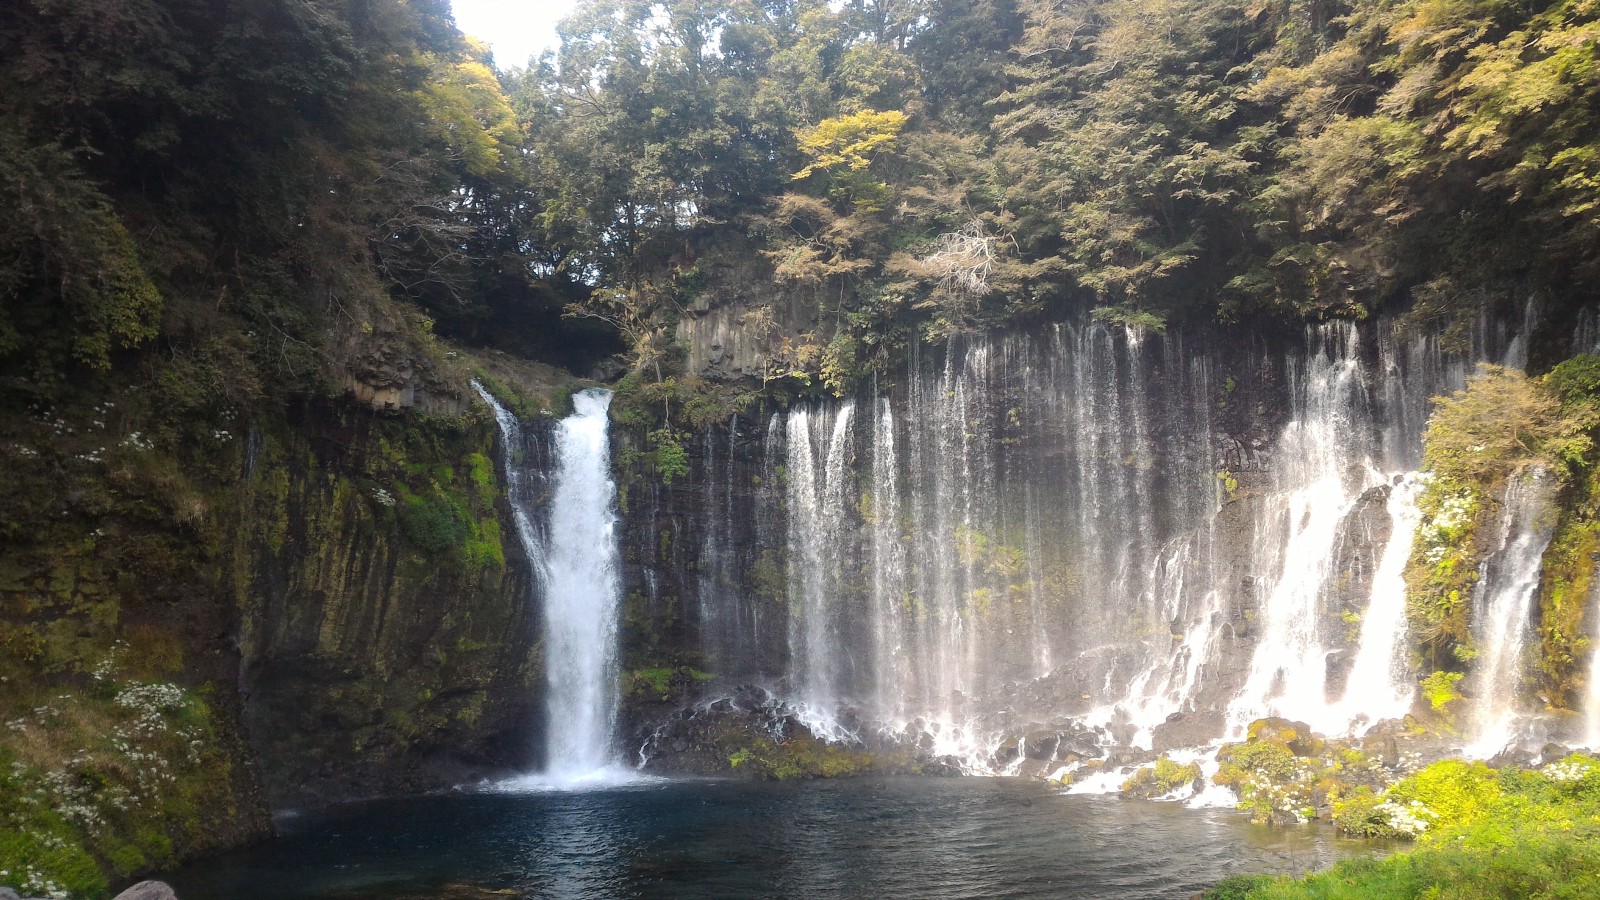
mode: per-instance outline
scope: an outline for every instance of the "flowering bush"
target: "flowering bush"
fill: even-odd
[[[201,812],[209,803],[227,803],[229,766],[214,746],[208,706],[193,693],[171,683],[124,680],[114,654],[90,670],[92,689],[80,694],[56,694],[6,718],[0,737],[0,883],[30,896],[90,898],[105,894],[109,875],[122,877],[172,863],[176,857],[175,836],[201,834]]]

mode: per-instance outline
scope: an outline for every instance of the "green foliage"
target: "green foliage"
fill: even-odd
[[[398,501],[394,509],[401,532],[414,547],[430,558],[457,560],[471,569],[504,568],[503,534],[494,506],[500,491],[493,464],[482,452],[471,452],[465,456],[466,477],[460,478],[452,466],[442,463],[425,472],[416,471],[420,466],[408,465],[407,479],[420,486],[413,488],[403,482],[397,483]]]
[[[673,480],[688,475],[690,470],[687,451],[682,442],[683,436],[671,427],[650,431],[650,439],[653,445],[653,459],[655,472],[663,485],[670,485]]]
[[[1160,797],[1191,784],[1201,777],[1202,773],[1198,763],[1180,764],[1163,755],[1151,766],[1141,767],[1120,787],[1124,794],[1145,797]]]
[[[1425,436],[1424,469],[1437,478],[1471,486],[1485,492],[1502,484],[1514,469],[1543,457],[1548,442],[1559,434],[1558,401],[1522,372],[1484,364],[1467,388],[1446,397],[1436,398]]]
[[[821,376],[824,386],[836,397],[843,397],[861,374],[858,360],[858,346],[855,338],[846,332],[840,332],[829,344],[823,355],[821,363]]]
[[[827,193],[837,201],[849,204],[856,213],[873,213],[881,211],[890,194],[889,185],[868,175],[867,171],[878,157],[893,150],[907,121],[907,115],[897,110],[882,112],[867,110],[825,120],[799,134],[799,148],[811,161],[792,177],[799,181],[817,175],[824,175],[828,183]]]
[[[1438,898],[1573,898],[1595,896],[1600,880],[1600,763],[1581,753],[1532,771],[1507,769],[1497,772],[1481,764],[1448,759],[1427,767],[1390,788],[1381,798],[1359,792],[1344,803],[1339,824],[1354,833],[1393,837],[1417,837],[1420,849],[1380,859],[1364,857],[1343,860],[1328,871],[1299,880],[1256,876],[1227,880],[1205,895],[1209,898]]]
[[[1490,522],[1499,514],[1498,501],[1510,479],[1535,466],[1561,478],[1566,497],[1543,568],[1540,669],[1550,696],[1571,702],[1587,591],[1594,569],[1591,551],[1597,538],[1594,469],[1594,432],[1600,421],[1600,360],[1583,355],[1562,363],[1540,380],[1494,366],[1484,366],[1463,391],[1436,400],[1425,438],[1424,466],[1429,479],[1417,502],[1421,514],[1413,552],[1406,569],[1409,629],[1430,663],[1442,669],[1458,669],[1471,655],[1469,611]],[[1424,691],[1439,712],[1453,699],[1458,671],[1437,671],[1424,681]]]
[[[1431,708],[1438,712],[1443,712],[1449,704],[1461,699],[1456,687],[1464,676],[1462,672],[1436,671],[1421,680],[1420,685],[1424,698],[1428,700]]]
[[[1443,760],[1427,767],[1390,788],[1387,797],[1401,803],[1418,802],[1427,810],[1431,819],[1452,828],[1470,826],[1494,806],[1501,797],[1499,774],[1483,763],[1458,760]]]
[[[1136,331],[1146,331],[1157,334],[1165,333],[1166,319],[1161,313],[1129,307],[1117,307],[1103,306],[1091,309],[1091,317],[1096,321],[1112,324]]]
[[[434,490],[422,495],[408,494],[402,496],[402,504],[398,510],[402,530],[418,549],[431,555],[448,553],[464,542],[469,532],[468,524],[451,498]]]
[[[1232,788],[1239,796],[1238,808],[1249,811],[1253,820],[1262,822],[1295,821],[1305,818],[1304,811],[1313,805],[1311,793],[1317,774],[1315,766],[1298,756],[1283,742],[1274,740],[1250,740],[1243,743],[1226,745],[1218,756],[1221,765],[1213,781],[1217,784]]]

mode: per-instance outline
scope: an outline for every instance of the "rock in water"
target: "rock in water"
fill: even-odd
[[[177,900],[176,895],[171,887],[164,882],[156,881],[143,881],[132,886],[117,895],[113,900]]]

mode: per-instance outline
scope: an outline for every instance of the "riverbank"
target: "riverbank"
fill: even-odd
[[[1350,800],[1347,831],[1364,821],[1370,834],[1415,839],[1416,849],[1384,858],[1354,857],[1339,862],[1327,871],[1299,879],[1263,874],[1226,879],[1203,895],[1208,900],[1340,900],[1450,897],[1465,900],[1600,897],[1600,760],[1575,753],[1537,768],[1492,769],[1482,763],[1447,760],[1428,766],[1379,795]]]

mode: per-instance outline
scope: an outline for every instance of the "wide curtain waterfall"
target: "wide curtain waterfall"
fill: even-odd
[[[1283,714],[1333,734],[1354,733],[1410,708],[1417,678],[1406,647],[1404,572],[1417,522],[1418,469],[1429,397],[1461,388],[1478,361],[1503,359],[1510,334],[1484,325],[1469,352],[1448,354],[1431,338],[1401,339],[1382,329],[1337,322],[1306,329],[1302,340],[1217,348],[1177,333],[1162,335],[1094,324],[1052,326],[1041,333],[958,340],[848,399],[806,403],[707,437],[695,509],[706,509],[696,597],[709,664],[726,682],[761,681],[791,704],[814,731],[838,738],[903,742],[978,770],[1004,769],[1027,751],[999,752],[1007,736],[1090,727],[1100,742],[1160,749],[1237,738],[1253,718]]]

